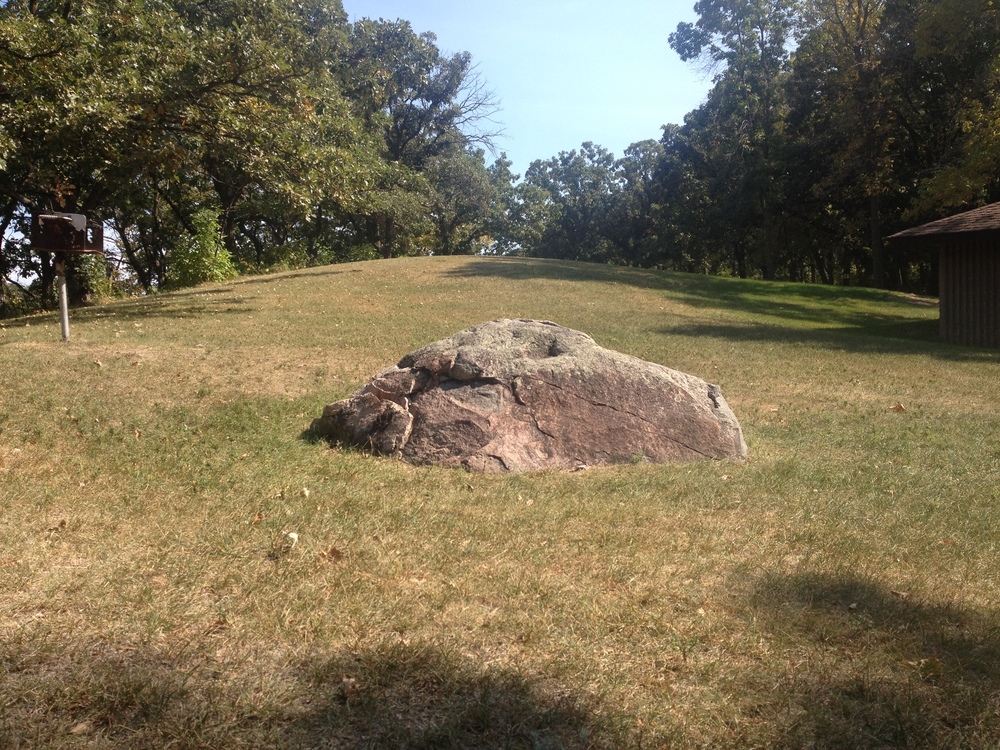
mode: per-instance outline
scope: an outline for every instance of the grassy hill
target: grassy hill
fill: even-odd
[[[878,291],[753,282],[521,259],[422,258],[344,265],[256,278],[71,312],[73,340],[63,344],[54,315],[5,322],[0,333],[0,748],[642,747],[995,748],[1000,742],[1000,438],[1000,353],[939,344],[935,308],[926,300]],[[419,345],[499,316],[548,319],[587,332],[601,344],[717,382],[742,423],[751,452],[748,463],[639,464],[567,474],[496,476],[406,465],[311,441],[305,432],[322,408]]]

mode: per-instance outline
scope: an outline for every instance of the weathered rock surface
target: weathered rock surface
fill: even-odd
[[[412,462],[464,467],[473,471],[525,471],[631,462],[644,459],[656,462],[745,458],[747,450],[738,421],[717,388],[695,377],[598,346],[589,335],[548,322],[528,320],[500,320],[478,325],[414,351],[380,374],[349,398],[326,406],[312,431],[329,439],[362,446]]]

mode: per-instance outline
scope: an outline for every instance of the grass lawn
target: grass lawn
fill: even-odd
[[[998,748],[1000,739],[1000,352],[944,345],[937,340],[937,308],[927,300],[877,291],[734,280],[522,259],[420,258],[343,265],[263,277],[70,312],[73,340],[63,343],[53,314],[3,322],[0,341],[0,748],[885,748]],[[548,319],[591,334],[599,343],[718,383],[743,426],[751,457],[746,463],[639,464],[577,472],[498,476],[408,465],[311,441],[306,430],[325,404],[344,397],[413,348],[500,316]]]

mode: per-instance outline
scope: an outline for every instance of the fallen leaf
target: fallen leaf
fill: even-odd
[[[944,666],[940,659],[933,657],[912,661],[906,661],[907,664],[916,668],[920,674],[922,679],[932,678],[940,675]]]
[[[858,607],[858,603],[854,602],[856,603],[852,603],[848,606],[848,610],[852,612],[856,611]]]
[[[90,732],[93,726],[88,721],[84,721],[78,723],[72,727],[69,731],[70,734],[75,735],[84,734]]]
[[[206,628],[205,634],[210,634],[223,631],[230,629],[230,625],[225,617],[222,617],[217,619]]]
[[[291,553],[297,544],[299,536],[296,532],[287,532],[273,544],[271,549],[268,554],[269,559],[277,560]]]
[[[263,515],[262,511],[258,511],[250,522],[251,525],[255,525],[259,523],[263,520]]]
[[[906,409],[901,403],[897,403],[896,405],[892,407],[892,410],[896,412],[904,412],[907,410]]]
[[[341,696],[345,702],[356,696],[358,692],[358,686],[355,678],[347,677],[346,676],[342,679],[341,688]]]
[[[341,560],[344,556],[343,552],[332,546],[318,553],[317,558],[331,562],[336,562]]]

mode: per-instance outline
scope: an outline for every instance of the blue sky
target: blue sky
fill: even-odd
[[[520,0],[342,0],[351,22],[362,17],[409,20],[416,32],[433,31],[440,49],[447,52],[469,51],[503,108],[497,117],[504,125],[507,137],[497,143],[514,163],[514,171],[521,175],[532,160],[548,158],[579,147],[583,141],[593,141],[620,156],[630,143],[660,136],[663,124],[682,122],[684,115],[702,103],[711,85],[710,75],[683,61],[670,49],[667,38],[680,21],[695,21],[694,0]]]

